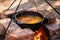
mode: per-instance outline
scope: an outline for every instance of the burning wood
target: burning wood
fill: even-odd
[[[41,27],[40,29],[35,32],[34,36],[34,40],[49,40],[49,39],[44,29]]]

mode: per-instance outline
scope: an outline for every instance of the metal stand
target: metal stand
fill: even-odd
[[[5,40],[5,38],[7,34],[8,28],[9,28],[11,23],[12,23],[13,19],[13,16],[11,20],[9,23],[9,25],[8,25],[6,30],[5,31],[5,35],[3,40]],[[12,15],[15,16],[16,12],[18,9],[20,5],[22,0],[20,0],[18,5],[15,11],[15,14]],[[7,10],[11,7],[16,0],[15,0]]]
[[[53,9],[55,12],[56,10],[56,13],[60,15],[60,14],[50,3],[46,0],[44,1],[49,4]]]

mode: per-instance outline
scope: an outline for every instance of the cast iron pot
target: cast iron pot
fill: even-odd
[[[15,15],[15,22],[22,28],[29,28],[33,30],[34,31],[38,30],[43,22],[44,20],[44,18],[42,14],[38,12],[30,11],[24,11],[26,10],[19,12]],[[33,15],[38,16],[42,18],[42,21],[34,24],[29,24],[21,23],[21,22],[17,20],[19,16],[20,17],[25,15]]]

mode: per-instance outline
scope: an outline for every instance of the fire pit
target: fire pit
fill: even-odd
[[[44,18],[40,13],[31,11],[20,11],[22,12],[18,12],[15,16],[15,22],[22,28],[28,28],[32,29],[35,33],[34,32],[34,36],[33,40],[50,40],[50,36],[49,31],[46,27],[43,22],[44,20]],[[41,22],[34,24],[26,24],[22,23],[22,24],[16,19],[19,17],[24,16],[25,15],[36,15],[42,18],[43,19],[42,22]],[[21,16],[21,14],[22,14],[22,15]]]
[[[14,21],[22,28],[28,28],[32,29],[35,33],[34,35],[34,39],[32,40],[50,40],[50,36],[49,31],[45,26],[43,23],[44,19],[44,18],[40,13],[31,11],[23,11],[25,12],[21,11],[23,12],[18,12],[15,16],[14,15],[15,19]],[[38,16],[42,18],[42,21],[37,23],[31,24],[25,24],[18,21],[17,18],[23,16],[21,15],[34,15]],[[27,12],[27,13],[26,14],[26,12]],[[28,13],[29,13],[30,14],[28,14]],[[9,25],[8,26],[9,28]]]

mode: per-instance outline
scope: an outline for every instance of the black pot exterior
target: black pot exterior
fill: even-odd
[[[40,13],[31,11],[23,11],[15,15],[15,22],[22,28],[29,28],[33,30],[34,31],[38,30],[40,27],[40,26],[42,23],[44,19],[44,18]],[[20,17],[25,15],[34,15],[38,16],[42,18],[42,21],[38,23],[32,24],[24,24],[20,23],[17,19],[19,17]]]
[[[41,23],[33,24],[22,24],[16,23],[22,28],[29,28],[34,31],[35,31],[39,29],[41,25]]]

